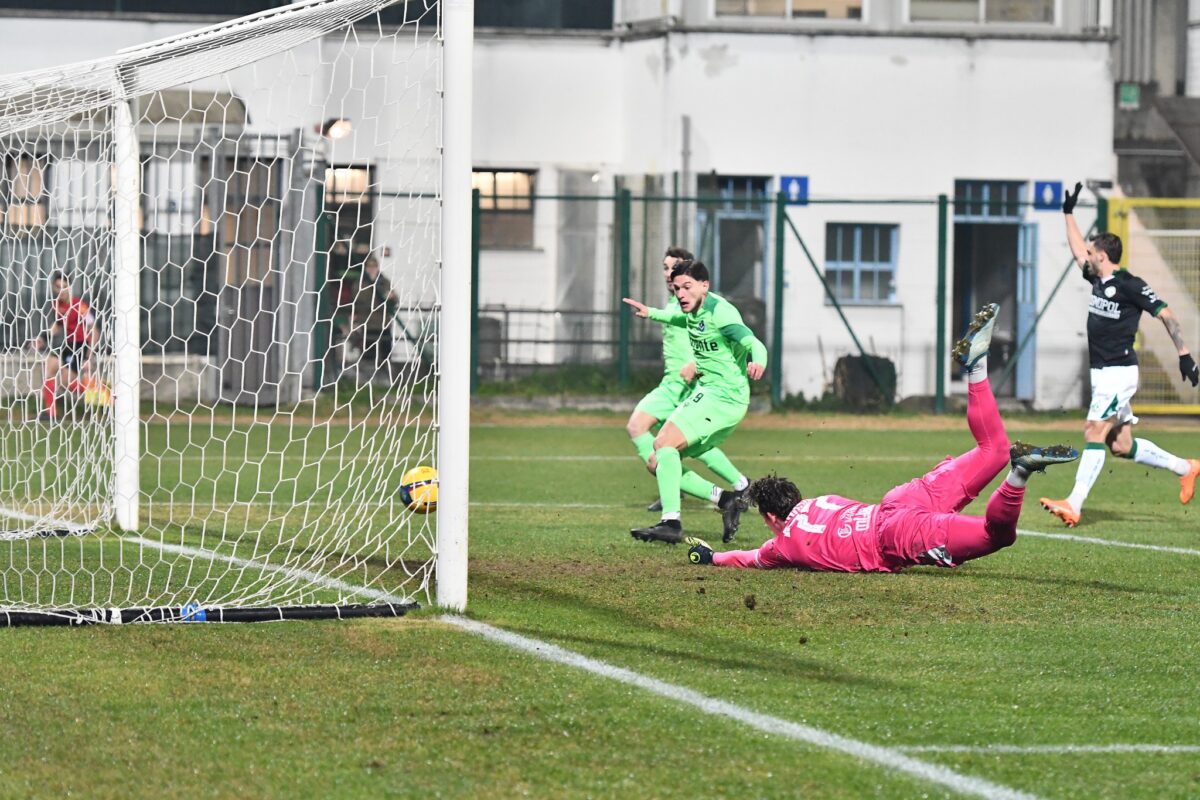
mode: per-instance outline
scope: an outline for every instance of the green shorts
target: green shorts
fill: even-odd
[[[693,387],[679,379],[666,378],[638,403],[635,410],[649,415],[660,422],[669,418],[679,405],[690,396]]]
[[[718,446],[730,436],[744,417],[748,409],[748,403],[734,400],[722,394],[709,391],[700,386],[667,419],[682,431],[689,445],[680,455],[686,457],[694,457]]]

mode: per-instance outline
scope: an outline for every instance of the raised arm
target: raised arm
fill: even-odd
[[[1087,259],[1087,244],[1072,214],[1082,188],[1082,183],[1076,182],[1073,192],[1069,191],[1064,192],[1064,199],[1061,207],[1065,217],[1068,243],[1072,253],[1077,263],[1086,275],[1089,269]]]

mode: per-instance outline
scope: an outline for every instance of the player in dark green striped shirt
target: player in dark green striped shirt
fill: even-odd
[[[718,446],[732,433],[747,412],[750,395],[748,379],[759,380],[766,371],[767,349],[744,324],[738,310],[726,300],[711,292],[708,270],[701,261],[679,263],[672,272],[672,284],[680,309],[676,311],[650,308],[635,300],[623,298],[639,316],[687,330],[698,377],[693,393],[670,415],[653,441],[654,452],[649,462],[657,477],[663,510],[662,520],[655,526],[630,531],[639,540],[677,542],[683,538],[679,499],[682,472],[681,457],[695,457]]]
[[[640,458],[648,466],[654,451],[652,429],[666,420],[692,394],[696,370],[688,333],[685,327],[663,326],[663,378],[659,385],[640,401],[628,420],[626,429]],[[683,492],[715,503],[722,512],[725,543],[732,540],[739,526],[740,506],[737,500],[749,485],[749,481],[718,447],[698,455],[699,460],[732,486],[732,490],[724,490],[689,469],[683,468],[679,486]],[[693,260],[692,254],[683,248],[671,247],[666,252],[662,263],[665,282],[672,294],[667,304],[667,312],[682,313],[678,301],[674,296],[670,273],[680,263]],[[662,511],[661,503],[657,499],[649,510]]]

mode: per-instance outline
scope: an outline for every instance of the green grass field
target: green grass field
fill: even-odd
[[[1075,534],[1109,544],[1025,535],[1010,549],[955,570],[920,568],[896,576],[736,571],[690,566],[683,548],[637,543],[627,530],[653,520],[643,509],[655,492],[625,437],[622,418],[564,414],[549,418],[497,417],[472,429],[470,618],[744,708],[882,748],[978,782],[981,796],[1177,798],[1200,796],[1200,698],[1195,667],[1200,646],[1198,506],[1180,506],[1174,476],[1110,457]],[[199,625],[0,630],[0,666],[9,676],[0,689],[0,797],[771,797],[956,796],[945,784],[746,725],[571,666],[552,663],[460,630],[427,608],[403,619],[234,626]],[[752,420],[727,443],[730,456],[752,477],[773,470],[795,479],[807,495],[835,492],[869,501],[971,444],[963,422],[918,418],[890,422],[809,416]],[[1036,504],[1038,495],[1065,496],[1075,476],[1071,465],[1032,480],[1021,525],[1027,532],[1067,533]],[[1040,443],[1079,442],[1081,423],[1022,418],[1010,424],[1010,435]],[[1184,456],[1200,454],[1200,434],[1146,420],[1139,433]],[[689,500],[683,516],[688,531],[719,542],[720,517]],[[754,547],[767,537],[760,521],[747,515],[736,544]],[[239,490],[232,483],[211,487],[218,498]]]

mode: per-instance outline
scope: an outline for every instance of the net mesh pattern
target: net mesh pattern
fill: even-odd
[[[401,500],[400,477],[415,465],[436,466],[437,321],[440,242],[441,41],[435,1],[403,3],[382,21],[380,0],[318,0],[273,10],[79,64],[0,79],[0,380],[0,608],[291,605],[429,599],[437,515],[413,513]],[[137,249],[139,298],[115,296],[119,226],[114,208],[119,102],[131,108],[138,150]],[[137,531],[118,530],[113,514],[117,428],[112,399],[136,390],[140,440]],[[117,314],[138,317],[141,383],[134,390],[118,383]]]

